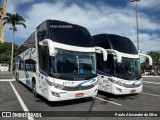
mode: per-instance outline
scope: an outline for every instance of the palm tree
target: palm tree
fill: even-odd
[[[3,9],[4,8],[0,7],[0,13],[3,13]]]
[[[1,6],[0,8],[0,19],[1,19],[3,12],[3,8]]]
[[[16,25],[22,25],[25,29],[26,27],[27,26],[23,23],[25,23],[25,19],[17,13],[16,14],[6,13],[6,17],[3,18],[5,21],[3,25],[7,24],[11,24],[10,30],[12,30],[12,47],[11,56],[11,60],[10,71],[12,71],[13,65],[13,60],[14,46],[14,35],[16,30],[17,32],[17,28]]]

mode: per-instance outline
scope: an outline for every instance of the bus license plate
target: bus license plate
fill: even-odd
[[[84,95],[84,93],[78,93],[74,96],[77,98],[78,97],[83,97]]]
[[[135,93],[137,91],[135,90],[131,90],[131,93]]]

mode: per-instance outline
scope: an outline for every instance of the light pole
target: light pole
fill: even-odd
[[[136,27],[137,31],[137,50],[139,50],[139,32],[138,19],[138,7],[137,2],[141,1],[139,0],[131,0],[131,2],[136,2],[136,25],[137,29]]]

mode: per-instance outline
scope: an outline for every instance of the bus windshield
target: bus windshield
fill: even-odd
[[[60,77],[65,77],[65,79],[76,79],[77,77],[81,79],[84,79],[95,76],[96,75],[95,54],[96,53],[91,53],[81,52],[69,51],[55,48],[55,56],[51,57],[50,63],[51,63],[50,69],[51,73],[51,74],[56,75]]]
[[[140,71],[140,62],[139,58],[124,58],[123,56],[122,61],[121,63],[120,63],[116,61],[114,62],[116,63],[115,66],[115,73],[117,77],[124,79],[131,80],[135,80],[135,79],[137,80],[141,78]]]

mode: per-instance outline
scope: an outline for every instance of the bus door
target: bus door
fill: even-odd
[[[42,88],[41,84],[42,76],[40,70],[37,72],[37,82],[36,83],[37,93],[41,95],[42,93]]]
[[[106,74],[99,74],[98,78],[99,80],[99,89],[106,92],[111,92],[111,87],[112,89],[111,85],[111,81],[108,79],[111,79],[113,77]]]
[[[37,91],[38,94],[43,95],[44,89],[45,84],[46,86],[46,77],[44,71],[40,70],[39,71],[37,74],[37,81],[36,85]]]
[[[25,70],[25,66],[24,61],[20,61],[19,64],[19,69],[18,67],[19,72],[19,76],[18,76],[20,81],[24,83],[25,83],[26,77]]]
[[[47,82],[46,82],[48,78],[48,75],[46,73],[42,72],[41,71],[40,78],[40,89],[41,95],[46,96],[47,96]]]
[[[110,80],[108,79],[113,77],[111,75],[112,69],[112,63],[113,65],[112,56],[110,55],[108,55],[108,57],[107,61],[104,61],[103,59],[103,55],[101,54],[97,54],[97,68],[99,83],[99,89],[106,92],[111,92],[111,87],[112,89],[111,84],[112,84]]]
[[[40,94],[44,96],[47,96],[47,90],[48,92],[47,88],[48,90],[47,83],[46,81],[48,80],[49,68],[49,50],[48,46],[38,46],[40,47],[39,52],[39,66],[40,70],[39,68],[40,74],[39,78],[40,82],[39,85],[39,89],[41,93]]]

